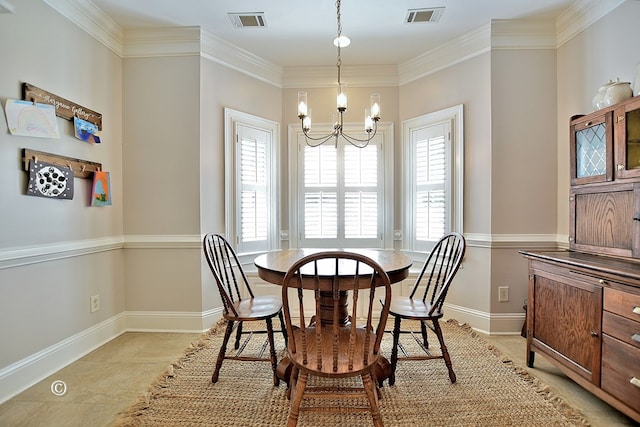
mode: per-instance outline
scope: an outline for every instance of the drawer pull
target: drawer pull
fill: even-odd
[[[633,334],[631,338],[633,341],[640,342],[640,334]]]
[[[640,307],[638,306],[637,306],[633,308],[632,312],[635,314],[640,314]]]
[[[599,284],[601,285],[605,285],[607,282],[603,279],[599,279]],[[636,219],[638,220],[640,220],[640,218]],[[633,218],[635,219],[637,218]]]
[[[640,388],[640,379],[636,378],[637,377],[633,377],[630,379],[630,383],[635,386],[639,388]]]

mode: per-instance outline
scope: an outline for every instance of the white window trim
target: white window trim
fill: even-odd
[[[269,204],[269,217],[274,219],[270,221],[268,233],[268,250],[278,249],[278,225],[280,221],[277,208],[280,204],[279,189],[279,157],[280,126],[277,122],[225,107],[224,111],[225,135],[225,235],[235,249],[237,246],[237,239],[239,235],[237,219],[237,215],[239,202],[236,198],[237,189],[236,184],[236,153],[235,142],[237,125],[241,125],[254,127],[267,131],[271,134],[272,145],[271,150],[271,161],[269,173],[270,181],[269,191],[271,200]]]
[[[383,204],[383,217],[382,248],[393,248],[393,220],[395,203],[394,188],[394,127],[392,122],[378,122],[377,133],[383,136],[384,166],[384,200],[389,201]],[[297,140],[303,133],[299,124],[289,124],[288,129],[289,167],[289,248],[298,248],[299,240],[299,234],[298,189],[298,165]],[[362,124],[346,123],[343,126],[345,133],[354,133],[362,131]],[[314,132],[323,133],[331,133],[334,127],[329,124],[314,124]],[[328,140],[327,145],[333,142]]]
[[[450,198],[452,204],[451,213],[451,231],[463,233],[464,167],[464,144],[463,105],[461,104],[446,109],[411,119],[403,121],[404,176],[403,181],[404,201],[403,206],[407,206],[404,213],[404,234],[403,245],[405,249],[411,250],[410,243],[415,227],[412,210],[412,204],[413,196],[410,192],[412,177],[415,172],[410,154],[411,132],[415,129],[446,121],[450,121],[451,137],[451,149],[453,150],[451,158],[452,176],[451,188],[452,194]]]

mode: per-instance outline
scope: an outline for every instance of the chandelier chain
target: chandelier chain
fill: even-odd
[[[342,31],[341,20],[341,0],[336,0],[337,20],[337,37],[338,43],[337,50],[337,60],[336,65],[338,73],[338,84],[342,83],[341,82],[341,64],[342,66],[341,57],[341,35]]]

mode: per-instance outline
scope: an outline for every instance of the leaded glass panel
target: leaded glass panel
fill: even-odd
[[[576,177],[579,178],[606,174],[606,125],[602,123],[581,130],[576,133]]]

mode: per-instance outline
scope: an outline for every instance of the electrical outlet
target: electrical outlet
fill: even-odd
[[[508,302],[509,300],[509,287],[507,286],[501,286],[499,287],[498,288],[498,302]]]
[[[90,297],[90,312],[93,313],[99,310],[100,310],[100,296],[97,294]]]

